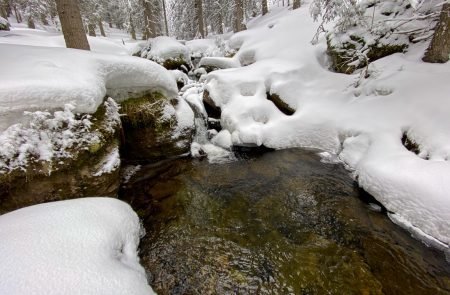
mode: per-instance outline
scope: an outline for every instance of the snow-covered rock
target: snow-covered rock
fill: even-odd
[[[10,29],[10,25],[7,19],[6,19],[2,17],[0,17],[0,31],[2,30],[9,31]]]
[[[204,68],[209,72],[214,70],[221,69],[236,68],[241,66],[240,62],[236,59],[235,58],[221,57],[203,57],[200,61],[198,66]]]
[[[407,54],[396,54],[376,60],[369,68],[370,78],[360,80],[360,76],[334,73],[330,71],[325,37],[315,46],[309,42],[315,34],[318,26],[309,15],[308,5],[303,5],[300,9],[293,11],[275,8],[266,16],[253,19],[248,25],[248,30],[235,34],[230,41],[231,46],[240,49],[233,58],[248,66],[215,71],[207,75],[205,89],[214,105],[221,109],[221,126],[230,133],[233,144],[255,144],[277,149],[295,147],[318,148],[331,155],[340,155],[340,159],[352,170],[360,185],[385,206],[393,220],[419,236],[426,242],[448,250],[450,242],[450,151],[450,106],[448,101],[450,86],[447,80],[450,75],[450,64],[426,64],[421,59],[430,39],[410,45]],[[286,115],[267,99],[267,93],[275,93],[297,111],[291,115]],[[405,132],[419,147],[421,152],[418,156],[402,145],[402,137]]]
[[[190,56],[188,47],[182,44],[173,38],[165,36],[160,36],[155,38],[149,39],[147,44],[141,51],[140,56],[156,62],[162,65],[168,69],[178,69],[183,66],[190,67]]]
[[[86,198],[67,201],[54,202],[28,207],[0,216],[0,252],[2,256],[0,264],[0,294],[7,294],[103,294],[107,295],[120,294],[155,294],[147,282],[144,268],[139,264],[138,245],[142,231],[138,217],[127,203],[111,198]]]
[[[65,104],[70,103],[75,106],[74,112],[83,113],[94,113],[107,94],[119,101],[128,98],[130,90],[136,92],[154,91],[159,92],[169,99],[177,96],[177,87],[174,78],[162,67],[152,62],[140,58],[100,54],[70,49],[0,44],[0,64],[9,70],[0,72],[0,131],[15,123],[23,121],[23,111],[52,110],[63,108]]]

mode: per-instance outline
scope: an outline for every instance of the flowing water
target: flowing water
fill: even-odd
[[[158,294],[450,294],[450,267],[442,252],[427,247],[390,221],[381,207],[368,203],[375,201],[357,188],[343,166],[322,163],[314,150],[291,149],[264,153],[256,156],[241,156],[239,160],[218,164],[183,158],[170,160],[143,167],[121,190],[121,198],[129,202],[142,218],[147,233],[141,242],[141,262],[148,271],[150,284]]]

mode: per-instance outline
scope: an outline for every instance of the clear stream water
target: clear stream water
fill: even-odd
[[[141,242],[141,262],[148,271],[150,284],[158,294],[450,294],[450,266],[442,252],[427,247],[390,221],[383,210],[374,210],[370,196],[359,190],[343,166],[322,163],[314,150],[291,149],[264,153],[253,156],[241,156],[239,160],[221,164],[209,164],[206,160],[202,161],[182,158],[145,166],[120,190],[121,198],[129,202],[142,218],[147,233]]]

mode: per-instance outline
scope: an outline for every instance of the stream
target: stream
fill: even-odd
[[[121,188],[120,197],[131,204],[141,217],[147,233],[140,242],[141,262],[148,272],[150,284],[158,294],[450,294],[450,267],[442,252],[426,246],[389,220],[382,207],[357,187],[342,165],[322,163],[316,151],[300,149],[289,149],[258,154],[237,154],[237,160],[219,164],[211,164],[207,161],[178,158],[144,166]]]

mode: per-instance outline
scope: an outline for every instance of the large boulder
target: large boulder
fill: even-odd
[[[124,139],[121,152],[123,158],[130,161],[139,161],[153,162],[181,155],[189,152],[190,146],[194,131],[192,114],[192,123],[184,126],[179,122],[176,113],[180,102],[176,99],[169,100],[159,93],[158,92],[148,93],[139,98],[135,98],[127,100],[121,103],[122,120]]]
[[[189,50],[186,46],[174,39],[166,36],[160,36],[155,38],[149,39],[147,45],[143,47],[141,51],[137,52],[135,55],[151,60],[163,66],[167,69],[172,70],[178,69],[186,72],[192,68]]]
[[[52,201],[91,196],[116,196],[119,184],[119,168],[120,164],[119,149],[119,131],[121,125],[118,110],[118,105],[111,99],[107,99],[93,115],[83,115],[73,114],[70,108],[50,114],[43,115],[43,112],[37,112],[33,115],[41,117],[30,120],[29,125],[18,124],[10,127],[2,135],[2,144],[8,145],[10,151],[15,151],[9,154],[3,150],[0,154],[0,213],[35,204]],[[53,154],[46,159],[43,150]]]

